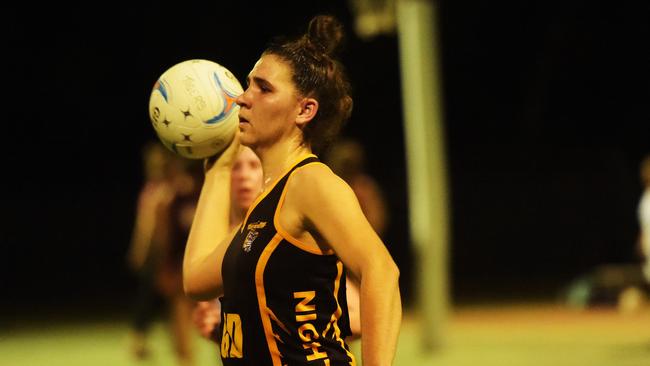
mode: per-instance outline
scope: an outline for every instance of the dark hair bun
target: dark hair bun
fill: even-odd
[[[336,18],[326,15],[320,15],[315,17],[310,21],[306,35],[307,41],[316,48],[328,55],[332,56],[337,52],[343,42],[344,34],[342,25]]]

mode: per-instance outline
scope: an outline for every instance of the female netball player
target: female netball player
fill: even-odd
[[[232,167],[230,192],[230,215],[229,224],[230,230],[234,230],[243,220],[248,210],[262,190],[262,184],[263,174],[260,160],[250,148],[242,147]],[[221,322],[221,307],[218,299],[208,301],[198,301],[193,313],[193,321],[202,336],[220,344],[221,336],[219,326]],[[358,289],[356,283],[350,282],[347,286],[347,292],[348,310],[352,335],[345,340],[347,341],[358,339],[360,332],[358,301]],[[367,212],[365,216],[370,217]]]
[[[365,217],[351,188],[313,155],[336,134],[350,114],[352,105],[348,84],[341,65],[333,56],[342,36],[342,27],[333,17],[317,16],[310,22],[308,31],[300,38],[272,43],[262,54],[247,78],[248,86],[237,102],[240,107],[239,133],[234,142],[208,168],[186,249],[184,261],[184,284],[186,293],[196,299],[208,299],[221,296],[222,320],[221,358],[224,365],[354,365],[355,361],[344,340],[350,331],[346,299],[346,268],[360,283],[360,295],[363,365],[391,365],[394,356],[401,317],[401,304],[398,285],[399,271],[384,245]],[[241,225],[228,235],[229,185],[232,164],[238,151],[240,142],[253,150],[263,163],[263,191],[248,211]]]

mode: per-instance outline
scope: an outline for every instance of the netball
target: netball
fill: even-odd
[[[178,63],[166,70],[155,83],[150,96],[149,105],[149,116],[153,127],[161,142],[172,151],[186,158],[193,159],[200,159],[215,155],[222,151],[230,144],[238,127],[238,106],[234,100],[243,92],[241,84],[227,68],[215,62],[201,59],[193,59]]]

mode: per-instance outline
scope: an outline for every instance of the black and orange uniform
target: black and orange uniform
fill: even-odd
[[[286,186],[293,172],[310,164],[321,164],[313,154],[295,163],[274,185],[256,200],[226,251],[222,266],[224,296],[220,299],[222,304],[221,341],[221,355],[224,366],[239,365],[254,366],[337,365],[355,365],[355,361],[344,339],[351,334],[347,309],[346,288],[346,274],[342,263],[333,252],[322,252],[307,246],[291,236],[279,225],[278,217],[286,192]]]

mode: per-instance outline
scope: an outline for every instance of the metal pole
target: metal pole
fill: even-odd
[[[449,305],[448,274],[448,229],[449,225],[446,165],[440,83],[438,71],[438,43],[435,24],[435,7],[432,1],[422,0],[397,0],[397,28],[400,54],[408,179],[410,228],[417,260],[417,282],[418,310],[421,321],[423,346],[426,351],[431,351],[443,345]]]

